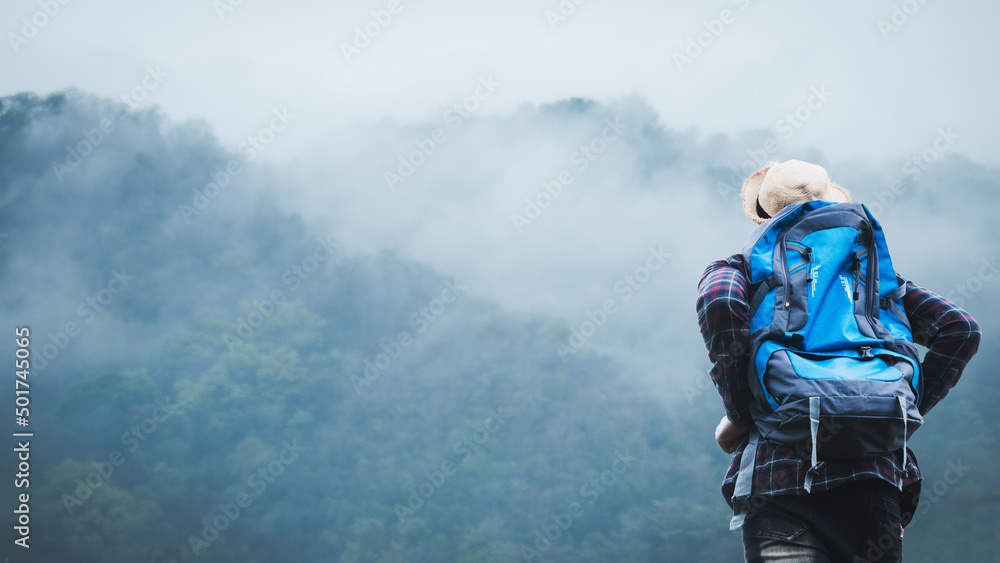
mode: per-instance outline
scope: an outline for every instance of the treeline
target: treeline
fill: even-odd
[[[392,252],[357,257],[322,230],[281,208],[268,175],[245,169],[193,216],[182,210],[233,158],[200,123],[174,124],[155,111],[127,114],[69,174],[54,165],[115,107],[76,91],[43,98],[25,95],[0,100],[0,220],[7,235],[0,247],[4,317],[31,323],[37,353],[50,344],[46,368],[37,374],[37,476],[32,486],[33,554],[40,561],[329,561],[352,562],[427,561],[735,561],[741,557],[740,539],[727,530],[729,512],[718,490],[727,460],[709,438],[722,409],[711,388],[665,404],[656,400],[614,359],[583,350],[562,360],[556,350],[570,332],[563,320],[510,314],[465,289],[462,281]],[[1000,396],[985,370],[972,370],[963,385],[976,390],[950,396],[915,445],[930,481],[927,508],[907,534],[908,561],[989,560],[997,546],[989,525],[997,500],[990,482],[998,457],[990,407]],[[948,462],[970,468],[956,482],[943,481]],[[695,330],[693,305],[689,317],[668,321]],[[996,348],[985,345],[978,366],[997,356]],[[70,320],[80,326],[79,335],[60,336]]]

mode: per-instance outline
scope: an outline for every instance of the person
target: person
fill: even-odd
[[[760,439],[752,464],[751,495],[741,529],[746,561],[820,562],[901,561],[903,529],[915,510],[922,478],[911,450],[869,458],[827,460],[811,478],[811,491],[807,495],[808,452]],[[710,263],[700,279],[696,306],[699,324],[712,365],[709,374],[721,396],[726,413],[715,430],[716,443],[733,457],[721,488],[726,501],[736,510],[732,498],[753,421],[750,406],[752,399],[747,377],[750,343],[748,304],[751,294],[742,253]],[[916,343],[928,348],[920,364],[924,389],[917,407],[924,416],[947,395],[979,347],[981,328],[965,310],[933,292],[907,281],[902,303]],[[850,203],[850,193],[830,181],[826,171],[818,165],[795,160],[768,164],[747,178],[740,194],[747,217],[761,225],[785,206],[815,200]]]

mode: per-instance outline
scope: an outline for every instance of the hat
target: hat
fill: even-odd
[[[748,178],[744,183],[741,194],[746,215],[757,224],[763,223],[789,205],[817,200],[845,203],[851,202],[849,193],[841,187],[831,182],[825,169],[821,166],[798,160],[790,160],[779,164],[771,162]]]

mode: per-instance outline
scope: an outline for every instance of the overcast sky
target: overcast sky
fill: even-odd
[[[521,103],[539,104],[573,96],[608,101],[636,93],[658,110],[667,126],[680,129],[696,127],[702,135],[767,128],[787,137],[787,147],[817,147],[830,159],[903,157],[932,143],[940,127],[950,126],[961,137],[954,149],[988,165],[1000,162],[995,140],[999,117],[995,107],[1000,36],[994,29],[1000,5],[988,1],[949,3],[938,0],[809,2],[742,0],[691,2],[572,0],[481,2],[434,0],[323,2],[312,0],[178,0],[157,3],[120,0],[12,0],[0,4],[0,26],[6,39],[0,53],[0,96],[28,90],[44,94],[71,86],[116,99],[140,86],[150,67],[158,75],[139,105],[160,104],[174,119],[201,118],[209,121],[224,144],[233,147],[268,120],[273,108],[286,108],[296,116],[296,137],[268,152],[268,159],[287,160],[350,122],[375,123],[388,117],[406,124],[436,118],[449,105],[473,93],[480,76],[501,83],[479,114],[511,115]]]
[[[965,245],[977,223],[958,213],[932,218],[916,210],[935,208],[933,196],[958,189],[945,171],[965,168],[942,162],[924,176],[902,163],[925,150],[962,154],[990,167],[1000,164],[996,141],[998,72],[1000,5],[983,1],[948,4],[940,0],[808,2],[741,0],[690,2],[571,0],[476,2],[452,0],[385,0],[327,3],[311,0],[177,0],[157,3],[116,0],[17,0],[0,3],[0,96],[29,91],[43,95],[69,87],[143,107],[160,106],[173,121],[201,119],[214,130],[224,148],[249,160],[243,141],[251,134],[270,141],[257,164],[270,163],[284,200],[357,253],[394,248],[468,284],[472,293],[496,300],[509,310],[556,314],[575,328],[607,299],[618,299],[623,311],[590,342],[646,366],[703,364],[693,305],[697,277],[709,261],[739,250],[752,225],[743,216],[735,191],[718,194],[706,175],[707,167],[739,168],[747,150],[764,151],[767,134],[778,140],[774,154],[750,155],[753,161],[815,158],[830,168],[831,175],[868,203],[898,179],[920,177],[920,186],[880,217],[898,243],[894,251],[904,271],[919,273],[921,258],[935,243],[950,261],[933,287],[944,293],[980,269],[980,259],[994,253],[988,235]],[[437,126],[454,139],[403,185],[396,187],[382,178]],[[522,231],[511,219],[562,169],[581,176],[544,217]],[[605,115],[621,117],[630,128],[586,173],[570,158],[577,146],[601,133]],[[665,252],[671,258],[627,306],[617,284]],[[554,117],[531,108],[572,97],[596,99],[600,115]],[[458,133],[453,105],[471,102],[475,112]],[[997,176],[972,165],[972,178]],[[654,151],[685,145],[662,159]]]

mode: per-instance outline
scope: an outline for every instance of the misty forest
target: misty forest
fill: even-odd
[[[673,129],[639,97],[599,103],[578,98],[523,108],[505,117],[470,117],[414,171],[396,160],[435,127],[380,121],[331,149],[322,171],[262,164],[246,148],[222,147],[205,121],[175,121],[158,109],[133,109],[74,89],[42,97],[25,93],[0,99],[0,280],[4,330],[28,326],[31,340],[31,560],[59,562],[659,562],[728,562],[742,560],[740,534],[727,530],[731,513],[719,490],[729,460],[711,436],[724,410],[710,379],[694,307],[697,281],[707,263],[739,251],[751,228],[740,208],[741,163],[770,133],[749,131],[742,138]],[[1000,465],[996,406],[1000,401],[996,263],[1000,173],[951,151],[930,162],[826,162],[819,151],[793,156],[821,163],[862,202],[878,205],[900,273],[962,304],[981,324],[986,337],[960,383],[930,415],[911,443],[925,478],[920,507],[904,538],[907,562],[999,562],[997,471]],[[527,272],[544,272],[533,249],[573,221],[578,212],[590,218],[582,229],[595,234],[568,251],[584,257],[602,236],[606,248],[648,228],[664,236],[620,250],[628,267],[605,280],[578,268],[558,280],[535,275],[538,301],[559,284],[591,288],[596,298],[569,307],[517,306],[486,288],[491,280],[514,280],[522,258]],[[418,239],[432,216],[443,220],[466,209],[492,209],[493,230],[518,241],[504,255],[486,246],[474,260],[491,265],[465,273],[369,235],[377,226],[395,221]],[[584,175],[565,150],[598,134],[618,118],[629,125]],[[517,164],[539,152],[558,155],[542,175],[523,174]],[[524,203],[564,166],[576,173],[576,181]],[[494,197],[509,173],[531,190],[511,200]],[[613,282],[646,263],[647,287]],[[433,194],[433,214],[412,199],[423,190]],[[472,220],[450,238],[477,237]],[[7,335],[2,353],[14,358],[14,337]],[[15,521],[8,509],[5,522],[11,546]],[[630,221],[624,201],[644,210]],[[595,205],[618,217],[601,223]],[[4,384],[4,403],[14,403],[13,386]]]

